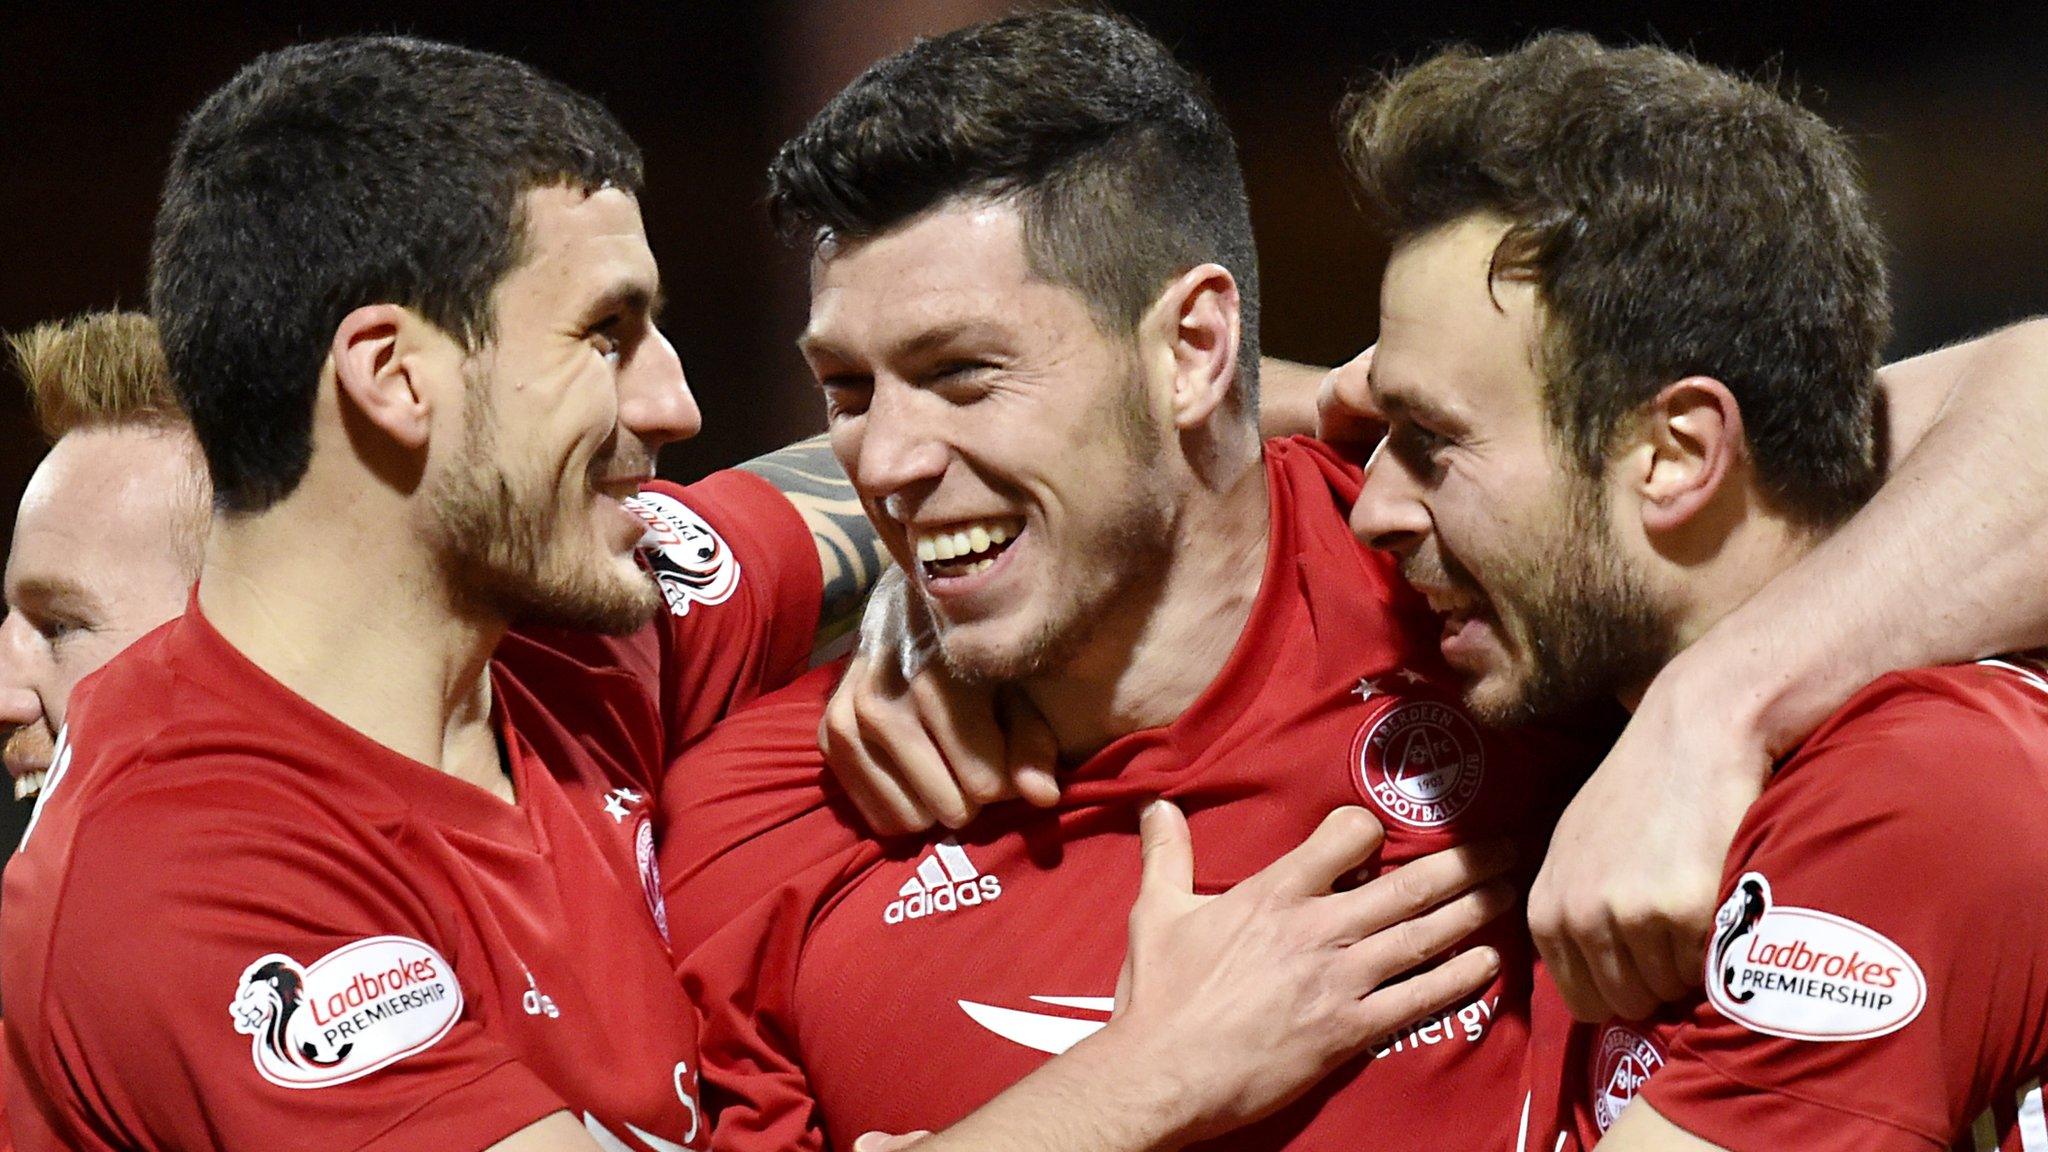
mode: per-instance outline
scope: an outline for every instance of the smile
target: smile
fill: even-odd
[[[989,568],[1012,541],[1024,531],[1024,520],[1020,517],[1003,517],[983,521],[954,523],[938,530],[912,530],[912,542],[919,561],[929,577],[953,577],[971,575]]]

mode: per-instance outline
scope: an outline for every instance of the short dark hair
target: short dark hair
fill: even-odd
[[[240,513],[263,510],[290,493],[307,470],[319,371],[339,321],[358,306],[389,302],[412,308],[474,349],[493,338],[491,291],[523,259],[522,193],[551,184],[639,192],[643,171],[637,147],[602,105],[511,59],[444,44],[400,37],[354,37],[286,48],[257,58],[204,102],[187,120],[177,143],[155,228],[150,295],[175,383],[206,456],[219,507]]]
[[[1078,292],[1106,332],[1128,335],[1172,278],[1204,262],[1220,263],[1236,277],[1242,302],[1239,368],[1243,406],[1256,412],[1258,341],[1257,260],[1235,140],[1202,83],[1154,38],[1124,18],[1072,9],[1018,14],[928,39],[867,69],[780,150],[769,167],[769,207],[778,226],[793,242],[812,242],[822,232],[852,240],[881,234],[947,201],[976,198],[1014,202],[1023,221],[1026,252],[1035,275]]]
[[[1582,34],[1548,34],[1500,57],[1453,49],[1352,95],[1342,115],[1350,166],[1400,242],[1475,213],[1496,213],[1512,225],[1494,255],[1494,275],[1532,280],[1543,308],[1541,355],[1549,423],[1570,458],[1589,476],[1599,473],[1618,430],[1667,383],[1697,373],[1720,379],[1735,394],[1764,496],[1787,517],[1810,528],[1836,525],[1866,500],[1881,479],[1875,446],[1875,373],[1890,324],[1884,249],[1848,147],[1823,120],[1771,89],[1658,47],[1609,48]]]

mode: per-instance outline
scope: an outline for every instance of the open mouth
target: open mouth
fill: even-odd
[[[974,575],[993,566],[1024,531],[1025,523],[1022,517],[1002,517],[981,521],[959,522],[936,529],[914,531],[912,541],[924,576],[933,579],[949,579]]]

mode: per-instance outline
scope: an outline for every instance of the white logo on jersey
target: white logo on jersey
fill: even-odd
[[[1113,997],[1030,996],[1035,1002],[1078,1010],[1102,1017],[1095,1019],[1013,1009],[966,1000],[955,1001],[959,1007],[980,1026],[1007,1040],[1037,1051],[1058,1055],[1105,1026],[1114,1007]]]
[[[305,969],[285,954],[267,954],[245,968],[230,1009],[235,1031],[251,1036],[254,1065],[266,1080],[285,1088],[308,1089],[346,1083],[431,1047],[449,1032],[463,1008],[462,991],[444,957],[418,939],[379,935],[344,945]]]
[[[885,908],[882,919],[888,925],[991,902],[1001,897],[1002,890],[999,878],[979,872],[956,841],[949,838],[938,842],[920,862],[914,875],[903,883],[899,890],[899,897]]]
[[[675,616],[686,616],[692,603],[712,606],[725,602],[736,588],[740,577],[740,563],[716,531],[690,508],[670,496],[655,492],[643,492],[622,502],[649,526],[638,546]]]
[[[1444,1010],[1397,1032],[1373,1050],[1374,1057],[1382,1059],[1404,1051],[1412,1051],[1459,1039],[1469,1043],[1477,1043],[1485,1037],[1497,1009],[1498,996],[1481,998],[1456,1008]]]
[[[1433,700],[1403,701],[1361,726],[1352,746],[1352,765],[1359,791],[1383,814],[1408,827],[1430,829],[1445,826],[1467,809],[1478,796],[1484,779],[1484,746],[1474,725],[1456,708]]]
[[[1773,904],[1769,882],[1761,873],[1747,872],[1718,911],[1706,975],[1709,1002],[1724,1015],[1753,1031],[1797,1040],[1838,1041],[1869,1039],[1899,1030],[1916,1018],[1926,1002],[1926,980],[1915,960],[1891,940],[1867,926],[1824,911]]]
[[[1590,1088],[1593,1094],[1593,1113],[1599,1131],[1605,1133],[1650,1077],[1664,1062],[1664,1055],[1651,1040],[1625,1025],[1609,1024],[1602,1031],[1594,1052]]]
[[[59,730],[54,748],[50,767],[47,772],[16,850],[17,852],[27,844],[29,837],[34,831],[47,803],[63,779],[73,759],[73,753],[68,740],[68,724]]]

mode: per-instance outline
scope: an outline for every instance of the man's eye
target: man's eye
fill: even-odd
[[[834,378],[820,381],[820,387],[826,403],[828,418],[857,416],[865,412],[870,404],[872,386],[864,380],[853,378],[840,379]]]
[[[48,643],[55,644],[89,630],[89,626],[86,622],[73,617],[61,616],[44,616],[31,619],[33,629]]]
[[[622,354],[621,342],[607,329],[594,330],[590,337],[594,347],[602,357],[616,365]]]

